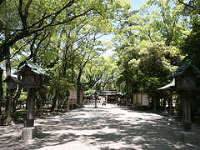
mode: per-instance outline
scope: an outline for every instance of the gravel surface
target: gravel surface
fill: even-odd
[[[43,119],[37,119],[35,122],[35,137],[31,144],[25,144],[21,137],[21,132],[24,125],[18,125],[6,127],[0,127],[0,150],[28,150],[32,149],[47,150],[177,150],[200,150],[200,127],[194,124],[191,132],[183,132],[181,127],[173,118],[161,116],[157,114],[140,112],[129,110],[125,108],[121,108],[115,105],[109,104],[105,106],[99,106],[95,110],[94,105],[86,105],[85,108],[79,109],[66,113],[61,113],[55,116],[50,116]]]

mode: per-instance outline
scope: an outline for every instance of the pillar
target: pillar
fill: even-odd
[[[184,111],[183,109],[184,117],[184,130],[189,131],[187,130],[191,130],[191,122],[192,124],[191,119],[191,110],[190,97],[191,96],[188,95],[184,96],[184,105],[183,103],[184,107]]]

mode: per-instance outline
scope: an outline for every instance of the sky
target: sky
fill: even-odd
[[[131,4],[131,8],[134,9],[139,9],[142,4],[148,0],[130,0]]]
[[[131,5],[131,9],[134,10],[136,10],[140,8],[144,2],[148,1],[146,0],[130,0]],[[111,55],[113,51],[110,49],[111,50],[106,50],[108,51],[104,52],[103,56],[110,56]],[[107,35],[103,37],[103,41],[107,41],[111,39],[112,36],[111,35]]]

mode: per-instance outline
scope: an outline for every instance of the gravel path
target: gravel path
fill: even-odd
[[[22,125],[6,127],[0,127],[0,150],[28,150],[32,149],[47,150],[177,150],[200,150],[200,127],[194,125],[192,132],[183,132],[181,128],[173,119],[155,114],[151,113],[146,113],[133,111],[113,105],[99,106],[96,110],[93,105],[87,105],[85,108],[72,111],[72,112],[60,114],[56,116],[47,117],[46,119],[37,119],[35,125],[37,131],[32,145],[25,145],[19,137],[21,133]]]

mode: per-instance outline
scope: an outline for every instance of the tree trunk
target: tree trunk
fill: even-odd
[[[9,90],[6,88],[6,97],[7,99],[6,104],[6,108],[7,120],[6,124],[9,124],[11,121],[11,115],[12,103],[13,93]],[[7,51],[8,55],[6,56],[8,56],[6,60],[6,77],[11,76],[11,71],[10,56],[10,51],[8,47],[7,46]]]
[[[82,69],[80,66],[79,74],[77,80],[77,104],[81,105],[80,104],[80,98],[81,84],[81,77],[82,73]]]
[[[157,99],[155,97],[153,100],[153,106],[155,113],[157,110]]]
[[[13,108],[13,114],[16,110],[17,102],[21,94],[22,87],[20,86],[22,85],[18,85],[18,89],[16,94],[13,100],[14,101]],[[21,107],[20,106],[20,108],[21,108]]]
[[[173,108],[172,99],[172,94],[170,92],[169,105],[169,112],[172,113],[173,113],[172,106]]]
[[[81,105],[80,104],[80,84],[78,84],[77,87],[77,104]]]
[[[55,109],[57,101],[57,96],[58,98],[57,94],[57,90],[53,99],[51,110],[52,113]]]
[[[0,68],[0,116],[2,113],[1,109],[2,105],[3,93],[2,79],[3,75],[3,69]]]

